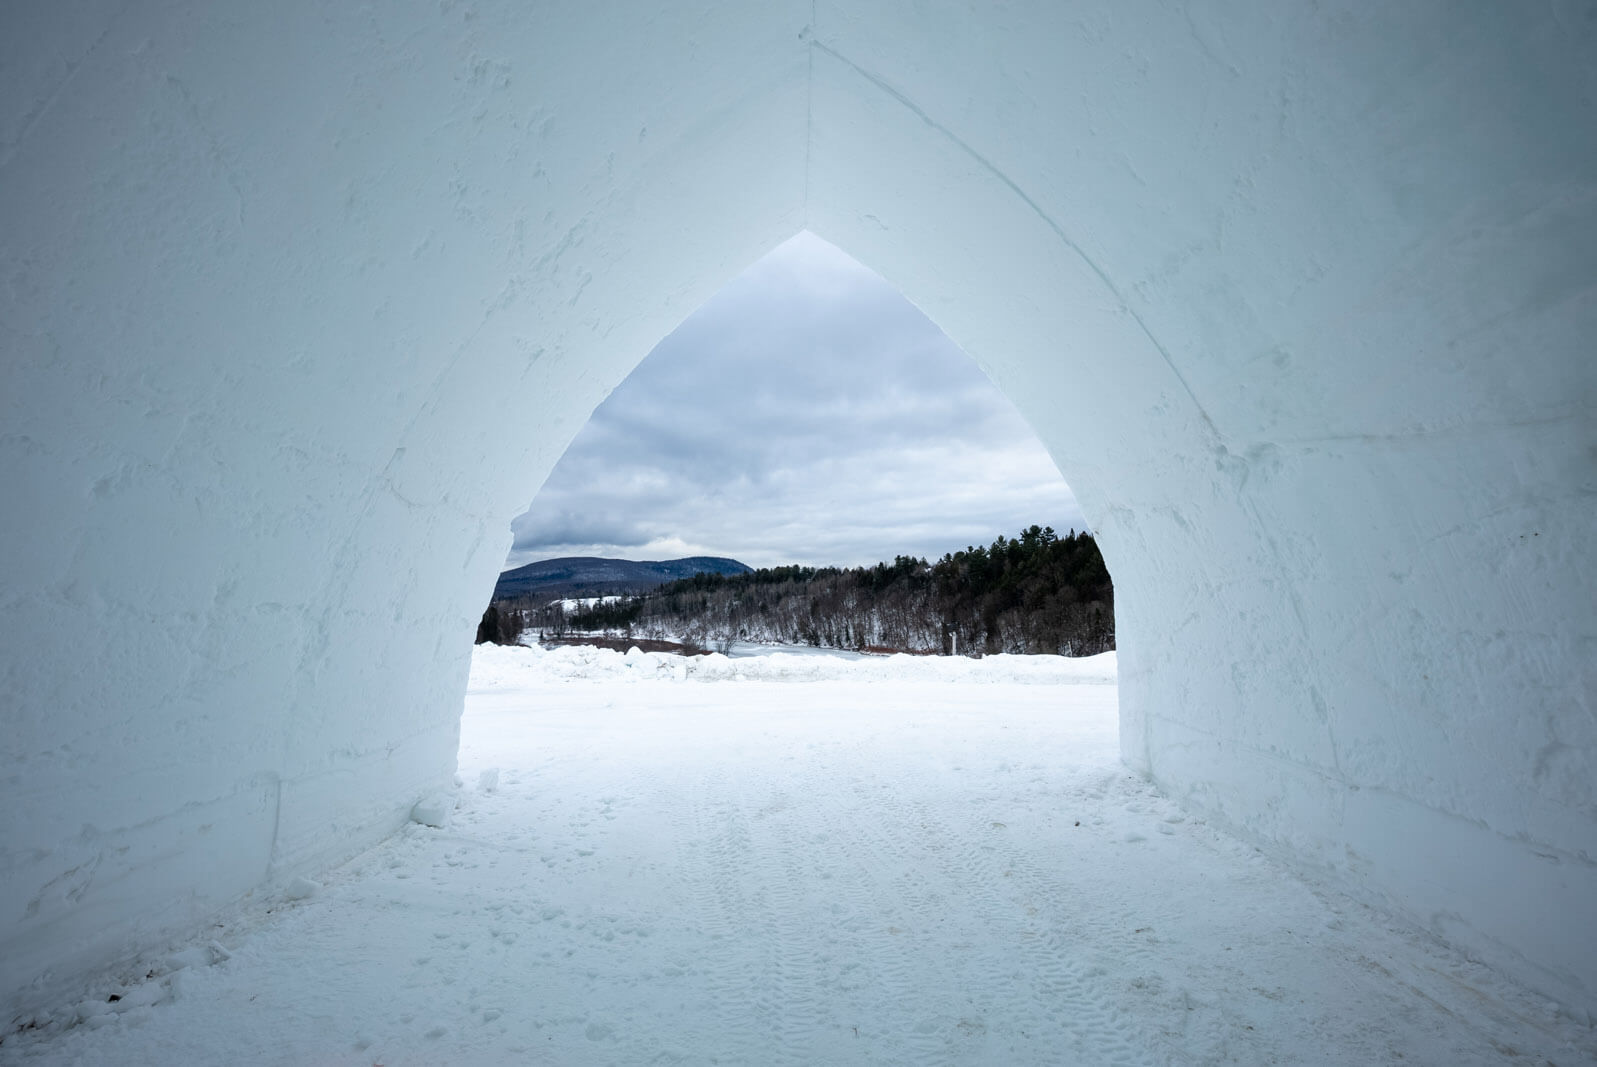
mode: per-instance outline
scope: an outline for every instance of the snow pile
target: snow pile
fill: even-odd
[[[510,647],[483,645],[476,649],[471,678],[472,690],[524,683],[530,670],[541,680],[640,682],[664,679],[681,681],[836,682],[901,682],[1060,684],[1113,684],[1116,679],[1116,654],[1111,652],[1091,657],[997,655],[979,659],[905,655],[843,657],[774,650],[760,655],[729,657],[720,653],[695,656],[643,652],[635,647],[624,653],[592,646]]]

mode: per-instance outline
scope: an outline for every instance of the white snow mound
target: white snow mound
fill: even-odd
[[[443,828],[447,823],[449,815],[454,806],[453,801],[448,797],[441,795],[426,797],[419,801],[412,807],[410,815],[411,821],[423,825],[436,828]]]

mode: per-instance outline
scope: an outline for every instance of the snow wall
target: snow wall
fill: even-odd
[[[89,972],[186,934],[229,901],[346,856],[397,828],[417,796],[450,780],[472,631],[509,544],[508,526],[600,399],[691,309],[774,244],[807,227],[883,273],[963,345],[1030,418],[1092,520],[1118,584],[1123,754],[1178,800],[1577,1007],[1597,1002],[1597,589],[1593,339],[1597,337],[1597,11],[1592,4],[1209,4],[1187,11],[1129,1],[551,5],[459,0],[360,5],[81,2],[11,3],[0,16],[0,456],[4,703],[0,942],[7,1018],[68,991]]]

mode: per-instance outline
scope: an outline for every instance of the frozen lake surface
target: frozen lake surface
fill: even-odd
[[[1593,1056],[1592,1032],[1453,953],[1297,876],[1180,810],[1117,762],[1114,658],[946,660],[768,656],[693,660],[570,647],[553,652],[485,647],[477,651],[462,733],[459,792],[443,804],[445,827],[416,825],[288,898],[255,899],[144,983],[102,987],[76,1011],[83,1021],[8,1038],[0,1062],[54,1064],[884,1064],[1407,1063],[1584,1062]]]

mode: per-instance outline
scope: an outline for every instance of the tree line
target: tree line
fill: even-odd
[[[495,628],[507,628],[510,619],[550,640],[581,632],[679,641],[693,649],[725,648],[735,641],[799,644],[833,648],[969,654],[1018,653],[1089,655],[1114,649],[1113,586],[1095,541],[1085,532],[1058,536],[1051,527],[1032,526],[1013,539],[1000,535],[990,546],[971,546],[935,561],[898,555],[893,562],[853,568],[782,566],[735,575],[701,574],[664,585],[650,594],[565,610],[561,604],[495,603]]]

